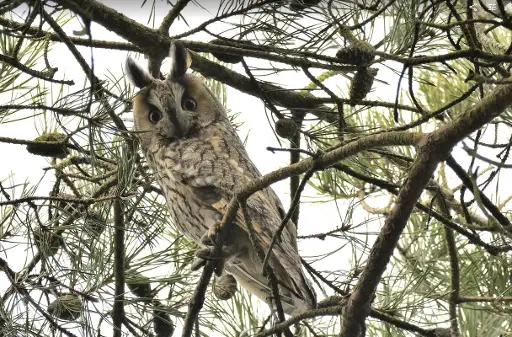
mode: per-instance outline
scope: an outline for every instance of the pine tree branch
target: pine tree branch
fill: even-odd
[[[114,232],[114,265],[115,287],[115,297],[112,314],[113,324],[113,337],[122,337],[122,325],[125,319],[124,302],[125,266],[125,257],[124,238],[125,234],[124,213],[121,197],[119,194],[114,201],[114,224],[115,228]]]
[[[61,237],[64,232],[66,228],[70,227],[77,219],[83,215],[83,212],[88,211],[85,205],[82,207],[77,207],[66,219],[60,226],[58,230],[54,232],[54,237]],[[18,274],[16,280],[21,283],[24,282],[27,277],[36,266],[42,259],[44,254],[40,252],[37,252],[32,259],[26,266],[23,271]],[[117,177],[115,177],[109,180],[108,180],[94,191],[91,195],[91,198],[98,198],[104,195],[111,188],[116,185],[117,181]],[[6,302],[13,292],[17,292],[17,288],[12,286],[3,294],[2,298],[2,302]]]
[[[57,72],[58,68],[53,68],[49,70],[43,71],[38,71],[30,68],[21,63],[20,61],[12,57],[5,55],[0,54],[0,62],[11,66],[18,69],[23,72],[34,77],[50,82],[61,84],[70,85],[74,85],[74,81],[70,80],[59,80],[53,79],[54,74]]]
[[[454,156],[449,156],[446,162],[449,167],[454,171],[457,176],[471,193],[478,194],[478,196],[482,202],[483,206],[487,209],[501,226],[503,230],[512,233],[512,224],[510,221],[486,195],[481,190],[474,186],[471,180],[468,176],[466,172],[457,162],[453,157]]]
[[[502,85],[491,92],[472,108],[453,122],[444,126],[428,135],[426,141],[420,149],[407,178],[403,184],[395,204],[370,252],[367,265],[364,270],[348,301],[346,311],[343,316],[340,336],[347,337],[358,337],[367,315],[374,292],[385,270],[401,234],[416,203],[435,170],[439,162],[446,160],[454,146],[464,138],[501,114],[512,102],[512,85]]]
[[[176,19],[180,16],[181,12],[183,11],[190,1],[191,0],[178,0],[176,3],[164,18],[162,21],[160,26],[158,30],[162,34],[167,35],[169,34],[169,30],[172,25]]]
[[[446,226],[452,229],[458,233],[464,236],[473,244],[484,248],[489,254],[494,255],[512,250],[512,246],[508,245],[499,246],[494,246],[482,240],[477,234],[473,233],[444,216],[438,212],[419,202],[414,206],[426,214],[442,223]],[[398,195],[398,190],[399,186],[378,178],[370,177],[355,171],[343,164],[334,164],[333,168],[337,169],[355,178],[381,188],[396,196]]]

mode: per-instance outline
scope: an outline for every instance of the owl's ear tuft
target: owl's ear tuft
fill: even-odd
[[[171,45],[170,52],[171,64],[171,68],[168,79],[172,81],[175,81],[183,77],[186,72],[191,64],[191,58],[189,53],[187,49],[182,42],[178,41],[174,41]]]
[[[128,57],[126,61],[125,69],[128,76],[131,82],[138,88],[142,88],[148,85],[153,82],[153,77],[146,71],[135,62],[132,58]]]

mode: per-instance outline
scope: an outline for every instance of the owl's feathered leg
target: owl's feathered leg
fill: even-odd
[[[207,261],[215,261],[216,264],[215,269],[215,274],[221,277],[225,262],[238,254],[237,250],[230,247],[233,241],[228,238],[221,243],[220,240],[220,222],[215,222],[210,227],[206,233],[201,238],[201,243],[208,247],[199,249],[195,253],[197,259],[192,264],[192,270],[196,270],[204,266]],[[214,254],[215,246],[221,246],[220,254]]]
[[[197,258],[192,265],[192,270],[196,270],[205,265],[207,261],[215,261],[216,264],[215,269],[215,273],[217,276],[221,276],[223,271],[226,260],[237,254],[229,246],[230,244],[229,239],[222,243],[220,254],[214,254],[215,246],[221,245],[220,238],[220,222],[215,222],[201,238],[201,243],[209,247],[198,249],[195,253]]]
[[[207,246],[210,246],[221,245],[220,238],[221,222],[217,221],[210,226],[208,230],[201,238],[201,243]],[[222,244],[229,247],[230,242],[229,238],[223,241]]]

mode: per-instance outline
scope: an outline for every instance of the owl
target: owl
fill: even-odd
[[[146,160],[165,196],[172,221],[180,232],[206,250],[211,243],[205,237],[221,222],[235,190],[262,176],[249,157],[240,138],[231,124],[221,103],[199,77],[186,73],[191,64],[189,52],[179,41],[171,45],[171,70],[164,80],[154,78],[128,57],[126,64],[126,71],[132,83],[140,89],[133,101],[134,131]],[[281,302],[285,313],[293,315],[316,307],[316,295],[309,281],[304,274],[297,248],[296,227],[290,220],[270,254],[269,264],[278,280]],[[267,278],[262,275],[262,264],[250,240],[248,227],[245,223],[243,214],[240,209],[230,228],[222,250],[223,272],[232,275],[241,286],[272,306],[272,292]],[[253,194],[247,201],[247,209],[255,231],[257,244],[267,253],[271,241],[285,214],[282,205],[274,191],[270,187]]]

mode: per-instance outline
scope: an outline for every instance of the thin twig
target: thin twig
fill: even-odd
[[[300,161],[300,157],[301,135],[298,131],[295,135],[290,138],[290,146],[297,151],[290,151],[290,165],[296,164]],[[290,203],[293,203],[293,196],[295,196],[300,187],[300,175],[290,177],[290,196],[291,198]],[[300,212],[300,203],[297,203],[290,219],[295,225],[298,229],[298,223]],[[301,129],[303,120],[305,115],[300,116],[296,112],[294,119],[297,125],[297,129]]]
[[[446,162],[449,167],[454,171],[457,176],[462,182],[467,189],[474,194],[478,194],[479,199],[482,201],[483,206],[485,206],[502,227],[507,231],[512,232],[512,224],[509,220],[487,196],[475,186],[474,187],[471,180],[468,176],[466,172],[457,162],[453,157],[454,156],[449,156]]]
[[[112,315],[113,321],[113,337],[122,337],[122,325],[125,316],[124,307],[124,293],[125,273],[124,256],[125,252],[124,245],[125,226],[124,222],[123,205],[121,196],[118,196],[114,201],[114,223],[115,227],[114,240],[114,265],[115,287],[115,297]]]
[[[67,85],[74,85],[74,80],[57,80],[52,78],[56,72],[58,68],[54,68],[50,71],[40,71],[34,70],[26,66],[20,62],[16,59],[6,55],[0,54],[0,62],[8,64],[13,67],[19,69],[19,70],[32,76],[49,82]]]
[[[181,13],[191,0],[178,0],[176,3],[164,18],[159,28],[159,32],[166,35],[169,33],[169,29],[177,18],[179,17]]]
[[[250,80],[257,92],[259,92],[259,95],[264,102],[266,106],[270,109],[275,116],[279,118],[283,118],[284,116],[282,114],[275,106],[272,102],[267,95],[267,94],[262,88],[260,84],[253,75],[244,59],[242,59],[241,62],[247,75],[248,75]]]
[[[495,297],[475,296],[459,296],[458,301],[458,303],[468,303],[487,302],[512,302],[512,296]]]
[[[460,276],[458,256],[455,238],[455,236],[452,229],[444,227],[445,231],[447,250],[448,248],[451,276],[451,280],[450,284],[451,288],[449,298],[449,311],[451,330],[451,336],[456,337],[460,336],[460,333],[458,325],[458,305],[460,290]],[[440,210],[446,217],[450,217],[450,212],[445,199],[439,190],[435,197]]]
[[[83,111],[65,108],[46,106],[42,104],[28,105],[23,105],[17,104],[19,105],[0,105],[0,110],[46,110],[55,112],[64,115],[68,116],[69,115],[80,115],[88,113],[86,112],[88,111]]]
[[[17,205],[23,203],[29,203],[35,201],[46,201],[61,202],[72,203],[82,205],[89,205],[102,202],[111,200],[115,200],[117,197],[113,196],[92,198],[76,199],[72,198],[58,197],[33,196],[26,197],[4,201],[0,201],[0,206],[11,205]],[[125,197],[132,195],[135,195],[134,193],[126,194],[122,196]]]
[[[343,306],[334,306],[325,308],[317,309],[313,309],[292,317],[285,321],[281,323],[276,324],[272,327],[257,334],[253,337],[264,337],[272,335],[283,331],[293,325],[305,319],[317,317],[322,316],[333,316],[338,315],[342,313],[344,308]]]
[[[283,148],[271,147],[269,146],[265,149],[273,153],[276,152],[293,152],[302,153],[312,157],[316,156],[315,154],[307,150],[302,149],[298,148]]]

